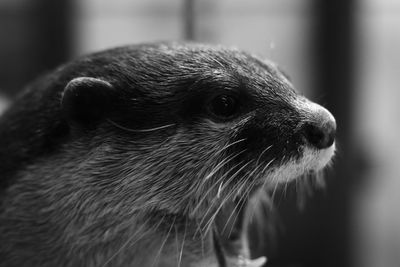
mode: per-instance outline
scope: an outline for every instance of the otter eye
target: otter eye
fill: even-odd
[[[211,112],[215,115],[221,118],[225,119],[229,118],[237,112],[238,108],[238,102],[236,98],[234,96],[228,95],[222,94],[224,95],[219,95],[212,99],[211,104]]]

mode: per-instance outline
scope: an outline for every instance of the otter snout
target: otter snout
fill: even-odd
[[[311,120],[307,121],[302,127],[302,133],[307,143],[311,146],[318,149],[325,149],[330,147],[334,144],[335,140],[336,132],[336,122],[333,116],[329,111],[322,107],[316,104],[312,103],[312,113]]]

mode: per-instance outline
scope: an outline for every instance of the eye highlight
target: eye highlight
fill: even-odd
[[[218,95],[211,100],[210,105],[210,110],[217,118],[222,119],[229,119],[237,113],[239,105],[238,100],[235,96],[226,94],[220,94],[222,95]]]

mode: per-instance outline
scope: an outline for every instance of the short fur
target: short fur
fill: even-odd
[[[236,266],[245,262],[250,266],[249,255],[242,223],[246,221],[241,211],[257,190],[290,180],[310,171],[322,168],[332,156],[333,146],[329,150],[312,148],[304,136],[304,125],[311,122],[324,124],[324,120],[334,120],[323,107],[311,108],[308,100],[296,93],[291,84],[275,65],[239,50],[197,44],[157,43],[118,48],[86,56],[63,66],[33,83],[0,119],[0,266],[158,266],[215,266],[219,265]],[[221,93],[236,94],[240,102],[240,109],[234,118],[224,119],[214,116],[209,107],[210,99]],[[262,264],[263,259],[253,262],[254,266]],[[222,249],[222,259],[218,259],[218,249]],[[82,99],[87,105],[79,104]]]

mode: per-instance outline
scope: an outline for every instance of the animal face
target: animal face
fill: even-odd
[[[298,94],[284,74],[272,63],[238,50],[198,45],[163,44],[129,48],[122,48],[92,56],[89,62],[97,67],[82,73],[101,78],[76,77],[68,84],[63,96],[63,105],[66,117],[70,119],[72,127],[85,128],[88,121],[96,125],[84,135],[92,140],[97,140],[94,136],[103,135],[102,142],[92,145],[99,148],[107,143],[110,158],[115,160],[108,172],[109,176],[125,183],[135,194],[145,196],[143,201],[174,212],[185,212],[199,209],[203,204],[218,203],[218,198],[248,195],[261,186],[270,186],[289,181],[306,173],[319,171],[328,163],[334,152],[335,120],[327,110]],[[125,173],[122,178],[114,173]],[[83,60],[82,66],[89,60]],[[69,101],[69,95],[75,96]]]
[[[193,44],[170,44],[161,43],[118,48],[90,55],[67,64],[34,83],[0,119],[0,151],[3,194],[1,199],[4,209],[0,211],[0,252],[8,266],[21,266],[27,262],[37,266],[101,266],[108,263],[113,266],[142,266],[153,263],[155,256],[159,257],[164,247],[169,251],[181,250],[181,264],[203,261],[202,246],[205,244],[207,266],[210,259],[215,263],[215,254],[212,249],[211,227],[219,215],[223,225],[229,223],[243,206],[235,203],[244,203],[258,189],[283,183],[307,173],[320,171],[330,160],[334,152],[335,120],[327,110],[298,94],[287,79],[274,64],[235,49]],[[143,253],[143,247],[157,248],[151,254]],[[171,260],[171,256],[166,252],[163,261]],[[170,239],[170,233],[175,231],[176,236]]]

